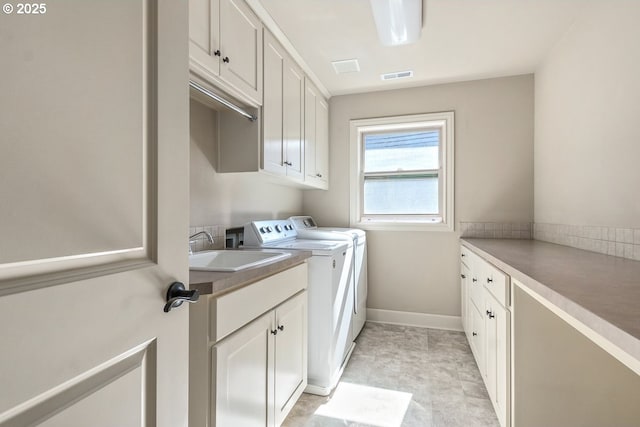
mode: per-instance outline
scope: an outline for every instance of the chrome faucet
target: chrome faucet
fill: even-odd
[[[192,243],[195,243],[195,240],[191,240],[201,235],[205,235],[207,239],[210,244],[214,244],[214,239],[210,232],[206,231],[201,231],[189,236],[189,255],[193,255]]]

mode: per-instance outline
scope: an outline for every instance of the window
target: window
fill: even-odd
[[[400,230],[426,229],[431,230],[453,230],[453,152],[454,116],[452,112],[370,119],[352,120],[350,124],[351,136],[351,225],[367,229]]]

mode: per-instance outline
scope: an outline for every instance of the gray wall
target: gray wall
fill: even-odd
[[[326,191],[307,191],[303,193],[303,211],[314,216],[320,225],[349,226],[349,120],[376,117],[455,110],[455,206],[456,232],[396,232],[368,231],[369,253],[369,308],[421,313],[460,316],[458,241],[460,221],[531,222],[533,212],[533,108],[534,79],[532,75],[512,77],[334,97],[330,100],[330,189]]]
[[[222,174],[215,172],[218,159],[217,150],[217,112],[191,99],[190,110],[190,226],[218,225],[226,228],[241,225],[249,220],[279,218],[300,213],[302,208],[302,197],[301,190],[268,182],[265,177],[254,173],[228,173]]]
[[[640,38],[640,2],[598,2],[588,7],[550,54],[536,73],[535,105],[535,222],[542,223],[640,228],[640,125],[640,50],[637,45]]]

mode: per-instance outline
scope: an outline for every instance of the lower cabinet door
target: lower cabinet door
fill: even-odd
[[[497,305],[492,296],[485,296],[485,315],[485,338],[486,374],[485,381],[488,393],[495,406],[496,394],[497,355],[497,339],[498,335],[497,324],[497,317],[496,309]]]
[[[212,399],[210,419],[215,420],[214,427],[229,427],[233,426],[252,427],[272,427],[274,423],[273,405],[274,341],[274,313],[269,312],[212,347],[212,388],[215,392]]]
[[[307,385],[307,292],[304,291],[286,302],[276,309],[276,324],[278,330],[275,341],[275,423],[278,427],[290,411]]]
[[[470,331],[469,305],[470,303],[469,298],[468,284],[469,276],[470,272],[467,266],[461,263],[461,308],[462,328],[469,339]]]
[[[486,380],[486,386],[501,426],[507,426],[509,421],[509,411],[508,407],[510,375],[510,312],[500,305],[493,296],[487,296],[486,301],[487,318],[485,322],[486,348],[486,365],[487,369]]]
[[[478,367],[483,378],[486,380],[485,340],[485,324],[484,319],[481,315],[477,307],[471,302],[471,307],[469,310],[471,314],[471,339],[470,344],[474,354]]]

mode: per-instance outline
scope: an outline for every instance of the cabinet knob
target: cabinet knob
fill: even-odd
[[[322,174],[318,173],[317,172],[316,177],[321,178],[322,178]]]
[[[229,57],[227,56],[226,55],[223,59],[224,64],[225,63],[229,63],[230,61]]]
[[[278,331],[279,330],[271,330],[270,332],[272,333],[270,334],[277,335]]]
[[[280,331],[284,331],[284,325],[281,325],[277,326],[277,329]]]
[[[462,252],[461,256],[464,257],[467,255],[463,253]]]
[[[472,332],[472,336],[477,336],[478,334],[476,332]]]
[[[491,283],[494,281],[490,278],[487,278],[487,283]]]
[[[476,278],[472,278],[472,282],[477,282],[477,279]]]
[[[221,53],[219,49],[213,52],[214,56],[220,56],[221,54]]]
[[[465,279],[467,277],[463,274],[461,274],[461,278]]]
[[[286,161],[283,163],[288,166],[292,166],[294,164],[290,163],[292,162]]]
[[[487,310],[486,313],[489,318],[490,319],[492,319],[496,316],[491,312],[493,311]]]

